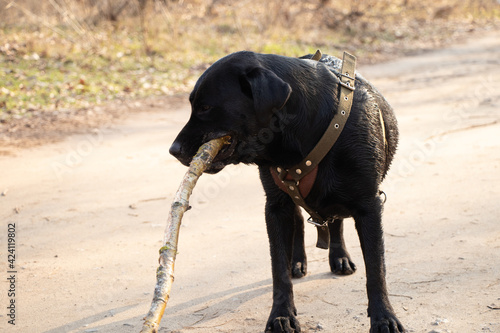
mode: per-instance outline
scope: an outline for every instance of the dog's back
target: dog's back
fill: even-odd
[[[379,91],[367,80],[358,72],[356,70],[357,89],[360,89],[364,91],[368,99],[367,103],[369,106],[365,111],[372,113],[375,117],[371,117],[375,121],[379,121],[381,115],[384,128],[385,140],[386,144],[385,151],[385,163],[383,175],[380,181],[382,181],[388,171],[395,154],[398,145],[399,135],[397,124],[397,119],[391,106]],[[342,65],[342,60],[331,55],[323,54],[319,62],[327,66],[334,75],[340,76],[340,73]],[[300,57],[300,59],[312,59],[313,55],[311,54]]]

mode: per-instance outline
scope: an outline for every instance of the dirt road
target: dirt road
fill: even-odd
[[[97,129],[91,134],[70,137],[63,142],[26,149],[0,148],[1,277],[0,290],[0,332],[138,332],[151,301],[158,255],[170,203],[186,169],[168,154],[168,147],[188,117],[188,103],[183,108],[134,114],[119,124]],[[393,306],[409,332],[500,332],[500,78],[500,34],[496,32],[447,49],[373,66],[361,67],[360,71],[380,89],[395,108],[401,129],[401,142],[393,167],[383,188],[388,196],[384,214],[388,284]],[[176,263],[176,278],[160,332],[262,332],[271,307],[271,277],[269,251],[263,215],[264,199],[256,168],[251,166],[230,166],[219,174],[202,176],[191,201],[193,208],[184,219],[180,239],[180,251]],[[327,251],[315,248],[315,227],[305,226],[309,275],[294,282],[298,317],[305,332],[368,332],[367,304],[364,269],[359,243],[352,223],[346,222],[346,239],[350,252],[359,269],[353,276],[339,277],[329,273]],[[7,262],[7,225],[15,225],[15,262]],[[15,326],[8,324],[11,301],[15,301]],[[7,296],[13,286],[16,296]]]

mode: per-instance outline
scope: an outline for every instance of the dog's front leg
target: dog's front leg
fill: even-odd
[[[368,315],[371,321],[371,326],[370,333],[399,333],[404,332],[404,328],[397,318],[389,301],[385,277],[384,247],[381,217],[382,213],[382,204],[379,197],[377,196],[363,207],[362,206],[354,216],[357,230],[360,240],[366,268],[368,303]]]
[[[273,289],[273,304],[270,316],[266,325],[266,332],[278,333],[283,332],[289,333],[296,332],[300,332],[300,326],[296,317],[297,313],[293,299],[293,285],[291,279],[291,267],[293,251],[295,212],[295,206],[290,198],[280,195],[281,198],[268,198],[266,205],[266,222],[269,239],[272,265]]]

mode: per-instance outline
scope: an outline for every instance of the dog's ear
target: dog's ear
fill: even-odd
[[[290,85],[277,76],[274,72],[260,67],[256,67],[240,77],[240,82],[241,88],[244,94],[253,99],[256,114],[258,121],[262,124],[269,124],[273,111],[283,108],[289,97],[292,91]]]

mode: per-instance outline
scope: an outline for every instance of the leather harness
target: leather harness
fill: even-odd
[[[303,208],[310,216],[308,221],[317,227],[318,238],[316,246],[325,249],[329,249],[329,239],[328,222],[332,222],[332,218],[324,218],[317,212],[306,204],[305,200],[315,182],[318,170],[318,165],[334,145],[341,133],[347,121],[351,110],[355,87],[355,73],[356,57],[344,51],[341,71],[339,79],[340,93],[338,111],[331,121],[327,129],[316,145],[308,155],[298,164],[290,168],[286,169],[282,167],[271,167],[271,173],[276,184],[285,192],[289,195],[295,204]],[[322,55],[319,49],[311,59],[319,61]],[[384,130],[382,115],[380,115],[382,123],[382,127]]]

